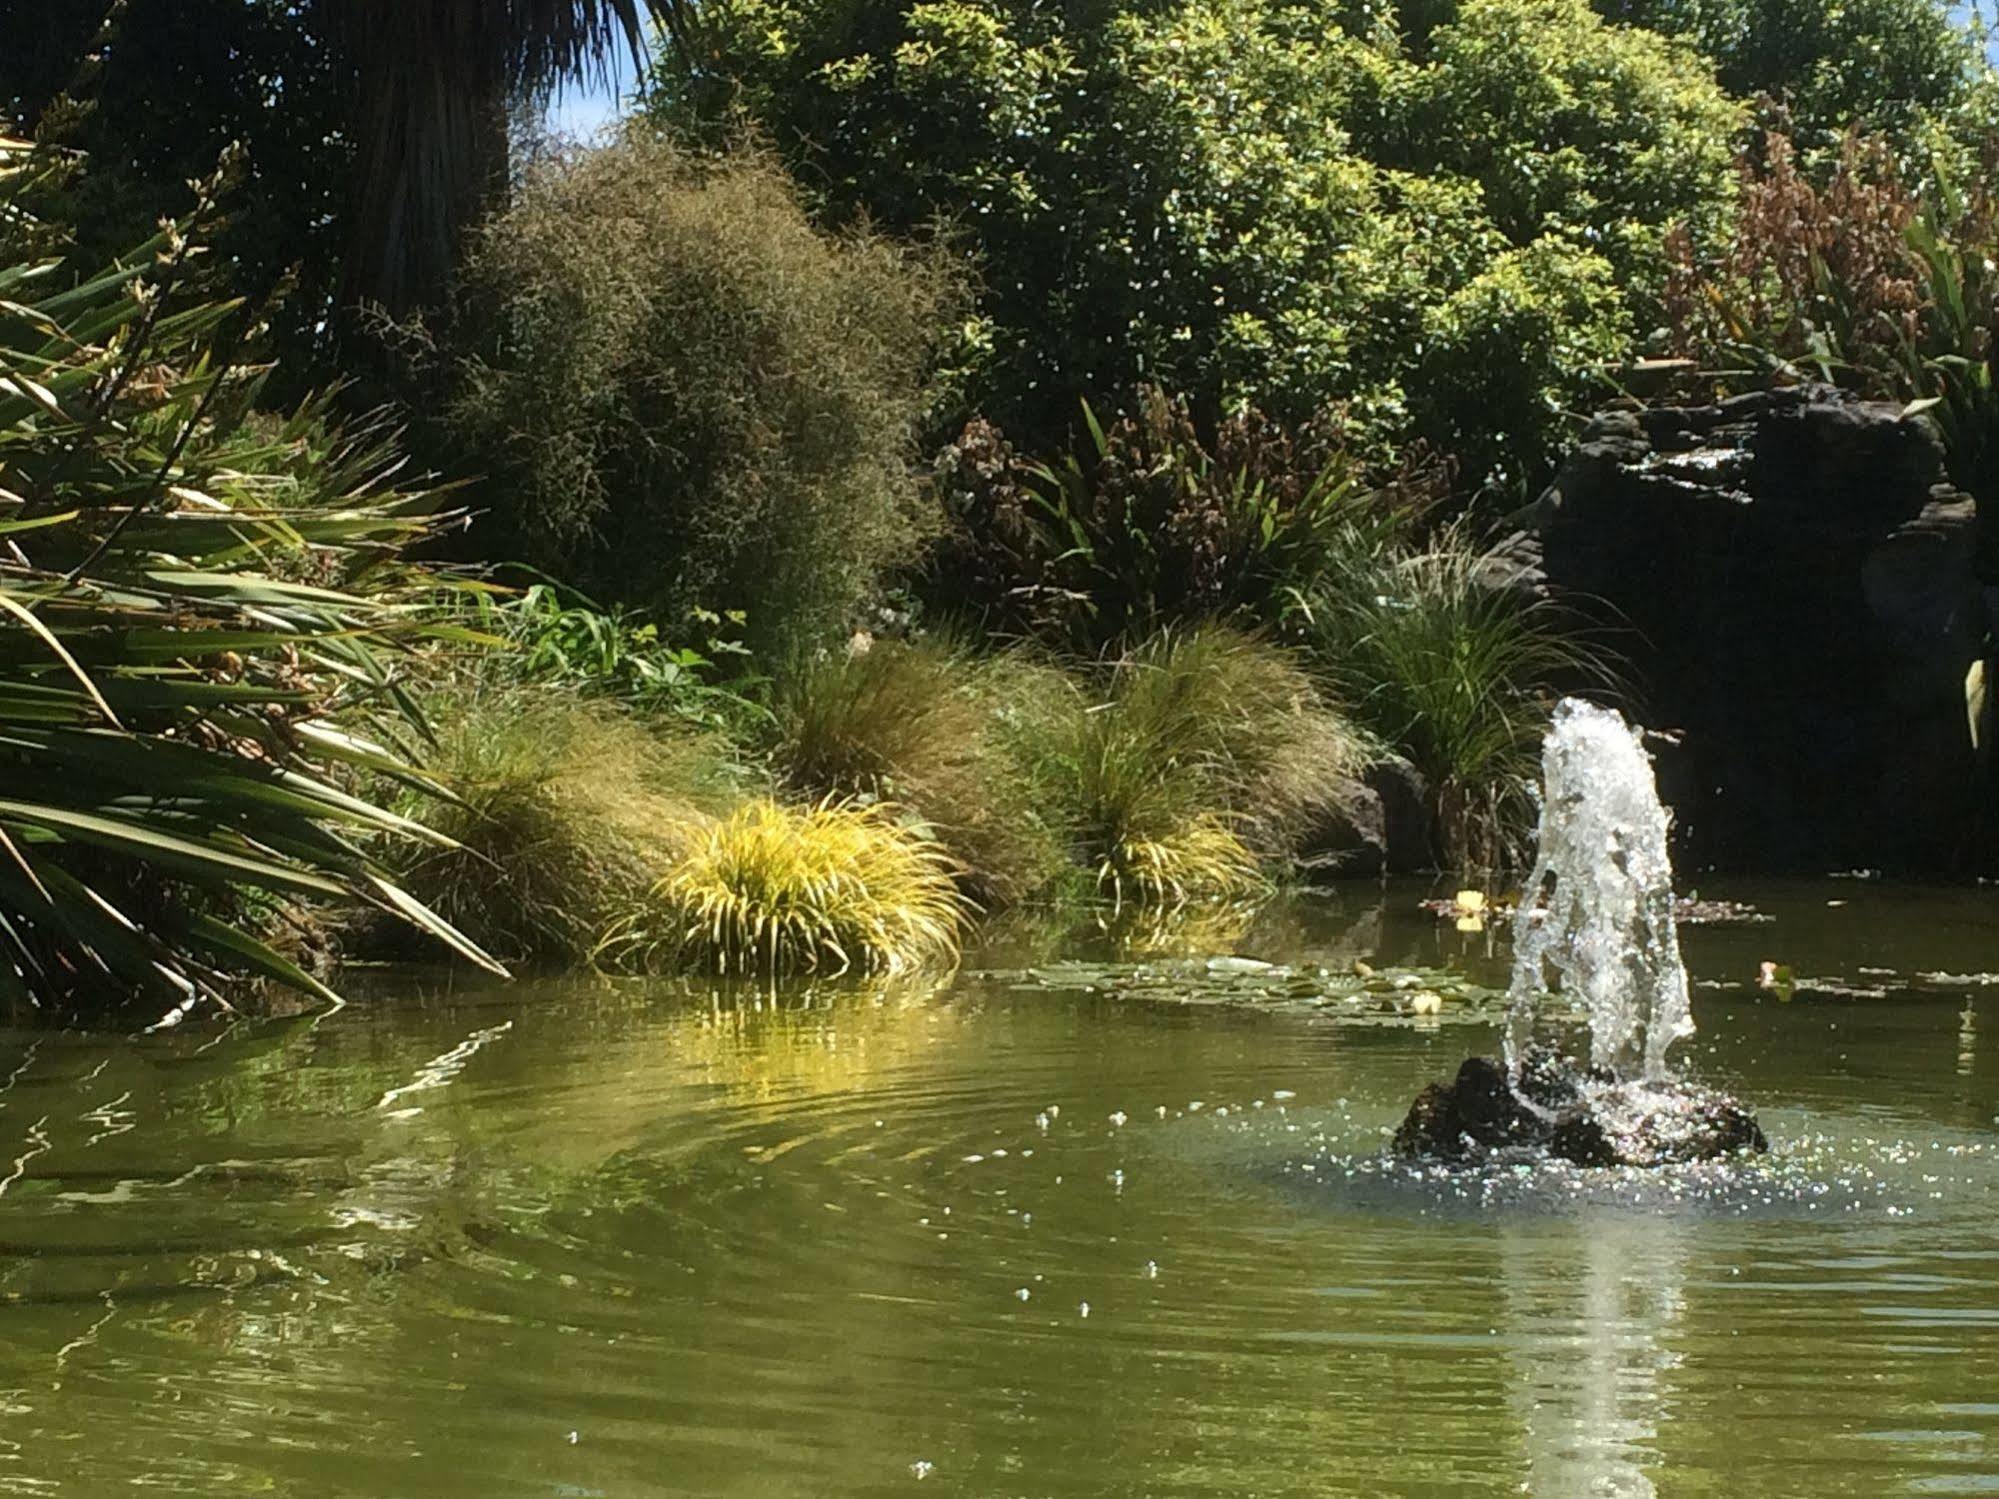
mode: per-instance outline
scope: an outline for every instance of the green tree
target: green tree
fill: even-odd
[[[1968,103],[1978,68],[1976,44],[1940,0],[1595,0],[1607,18],[1687,40],[1714,59],[1721,83],[1737,96],[1770,95],[1788,104],[1794,125],[1808,145],[1823,146],[1851,126],[1908,138],[1927,117],[1954,113]]]
[[[759,120],[832,214],[915,234],[942,218],[976,256],[983,276],[982,326],[966,400],[1032,451],[1056,446],[1083,392],[1108,405],[1147,383],[1186,393],[1204,423],[1251,402],[1290,419],[1340,404],[1352,431],[1382,447],[1416,434],[1455,442],[1483,418],[1453,401],[1467,382],[1438,380],[1424,339],[1440,320],[1502,368],[1487,373],[1542,400],[1534,420],[1499,443],[1531,466],[1591,377],[1586,366],[1528,365],[1554,357],[1614,358],[1645,285],[1620,285],[1674,218],[1719,214],[1733,186],[1726,142],[1736,116],[1692,52],[1600,21],[1577,0],[1485,0],[1439,34],[1432,59],[1419,62],[1391,35],[1352,35],[1323,7],[1286,0],[1179,0],[1057,8],[1016,0],[951,0],[862,8],[829,0],[746,0],[710,14],[701,55],[675,57],[656,108],[674,120],[724,117],[732,101]],[[1468,309],[1499,304],[1468,292],[1509,254],[1546,240],[1511,291],[1537,296],[1551,335],[1513,348],[1459,329]],[[1537,185],[1529,162],[1553,143],[1556,175]],[[1574,285],[1552,284],[1556,266],[1576,272]]]
[[[1478,183],[1487,209],[1511,245],[1525,245],[1546,234],[1602,255],[1626,288],[1643,298],[1658,290],[1664,231],[1683,222],[1705,236],[1724,220],[1742,112],[1716,88],[1704,65],[1686,47],[1639,28],[1606,24],[1581,0],[1466,0],[1450,21],[1432,32],[1427,61],[1403,82],[1390,151],[1414,171],[1463,176]]]
[[[86,151],[94,164],[88,199],[64,211],[77,225],[86,257],[106,256],[191,206],[185,184],[210,173],[223,146],[241,144],[249,173],[216,240],[237,289],[258,294],[295,265],[303,272],[293,326],[304,334],[322,326],[334,299],[378,303],[397,313],[441,303],[466,229],[502,200],[508,178],[508,110],[603,69],[613,47],[641,48],[642,22],[656,18],[666,34],[685,36],[691,8],[680,0],[124,0],[0,1],[0,112]]]

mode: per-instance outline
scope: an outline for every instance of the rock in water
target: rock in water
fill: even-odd
[[[1511,1085],[1501,1062],[1480,1056],[1465,1060],[1451,1084],[1431,1084],[1419,1094],[1396,1134],[1393,1146],[1402,1156],[1471,1165],[1496,1157],[1522,1155],[1555,1158],[1586,1166],[1660,1166],[1768,1150],[1767,1140],[1752,1113],[1728,1095],[1674,1080],[1615,1082],[1601,1070],[1588,1069],[1545,1048],[1524,1057],[1518,1086]]]

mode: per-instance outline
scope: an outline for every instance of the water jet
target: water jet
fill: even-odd
[[[1500,1154],[1553,1157],[1584,1165],[1652,1166],[1768,1149],[1754,1114],[1734,1099],[1674,1076],[1667,1053],[1695,1030],[1674,922],[1667,829],[1650,762],[1636,734],[1617,712],[1569,698],[1558,706],[1545,742],[1537,857],[1514,916],[1514,961],[1504,1058],[1469,1057],[1452,1082],[1432,1084],[1419,1094],[1394,1138],[1399,1153],[1452,1162],[1477,1162]],[[1556,988],[1587,1016],[1590,1038],[1587,1063],[1535,1041],[1536,1023],[1550,988]]]

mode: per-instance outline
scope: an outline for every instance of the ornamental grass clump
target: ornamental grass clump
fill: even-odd
[[[525,687],[451,691],[431,710],[437,744],[430,763],[454,799],[427,811],[428,821],[453,841],[407,859],[401,872],[408,889],[507,960],[580,966],[590,963],[613,926],[668,872],[703,816],[728,805],[736,793],[734,767],[720,747],[704,735],[659,732],[613,705],[582,699],[560,689]]]
[[[944,849],[921,828],[901,820],[890,806],[829,799],[804,809],[760,797],[693,831],[674,869],[655,885],[644,907],[621,924],[604,945],[603,957],[613,965],[649,969],[676,966],[767,978],[810,972],[898,973],[955,963],[969,909],[956,884],[954,865]]]
[[[878,641],[804,663],[783,677],[774,698],[772,758],[784,783],[803,796],[887,800],[921,819],[959,864],[961,885],[978,904],[989,909],[1031,896],[1060,878],[1067,867],[1062,847],[1034,793],[1034,787],[1003,742],[1012,719],[1050,690],[1067,694],[1069,684],[1057,673],[1038,673],[1007,657],[979,657],[944,640]]]
[[[1320,600],[1313,611],[1318,646],[1358,717],[1426,777],[1435,802],[1441,856],[1450,868],[1492,868],[1515,863],[1528,851],[1534,815],[1532,793],[1550,709],[1562,692],[1618,687],[1616,665],[1570,610],[1546,598],[1526,598],[1493,585],[1489,554],[1460,529],[1443,531],[1427,548],[1387,553]]]
[[[1075,690],[1066,708],[1023,728],[1020,745],[1080,864],[1102,896],[1118,907],[1129,901],[1168,904],[1237,897],[1266,887],[1266,868],[1281,867],[1324,811],[1335,784],[1368,763],[1370,742],[1329,706],[1317,684],[1288,651],[1230,627],[1212,624],[1159,635],[1103,668],[1093,691]]]

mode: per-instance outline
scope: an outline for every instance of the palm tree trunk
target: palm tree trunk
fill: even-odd
[[[642,14],[651,11],[683,46],[692,34],[695,0],[319,0],[338,25],[354,71],[356,168],[340,302],[350,308],[372,303],[397,316],[443,304],[464,234],[504,196],[508,161],[507,108],[517,98],[538,96],[561,80],[604,74],[608,48],[621,44],[642,55]]]
[[[340,300],[349,307],[373,304],[398,317],[442,302],[464,233],[504,192],[507,162],[505,42],[494,37],[488,5],[434,0],[355,0],[352,16],[357,163]]]

